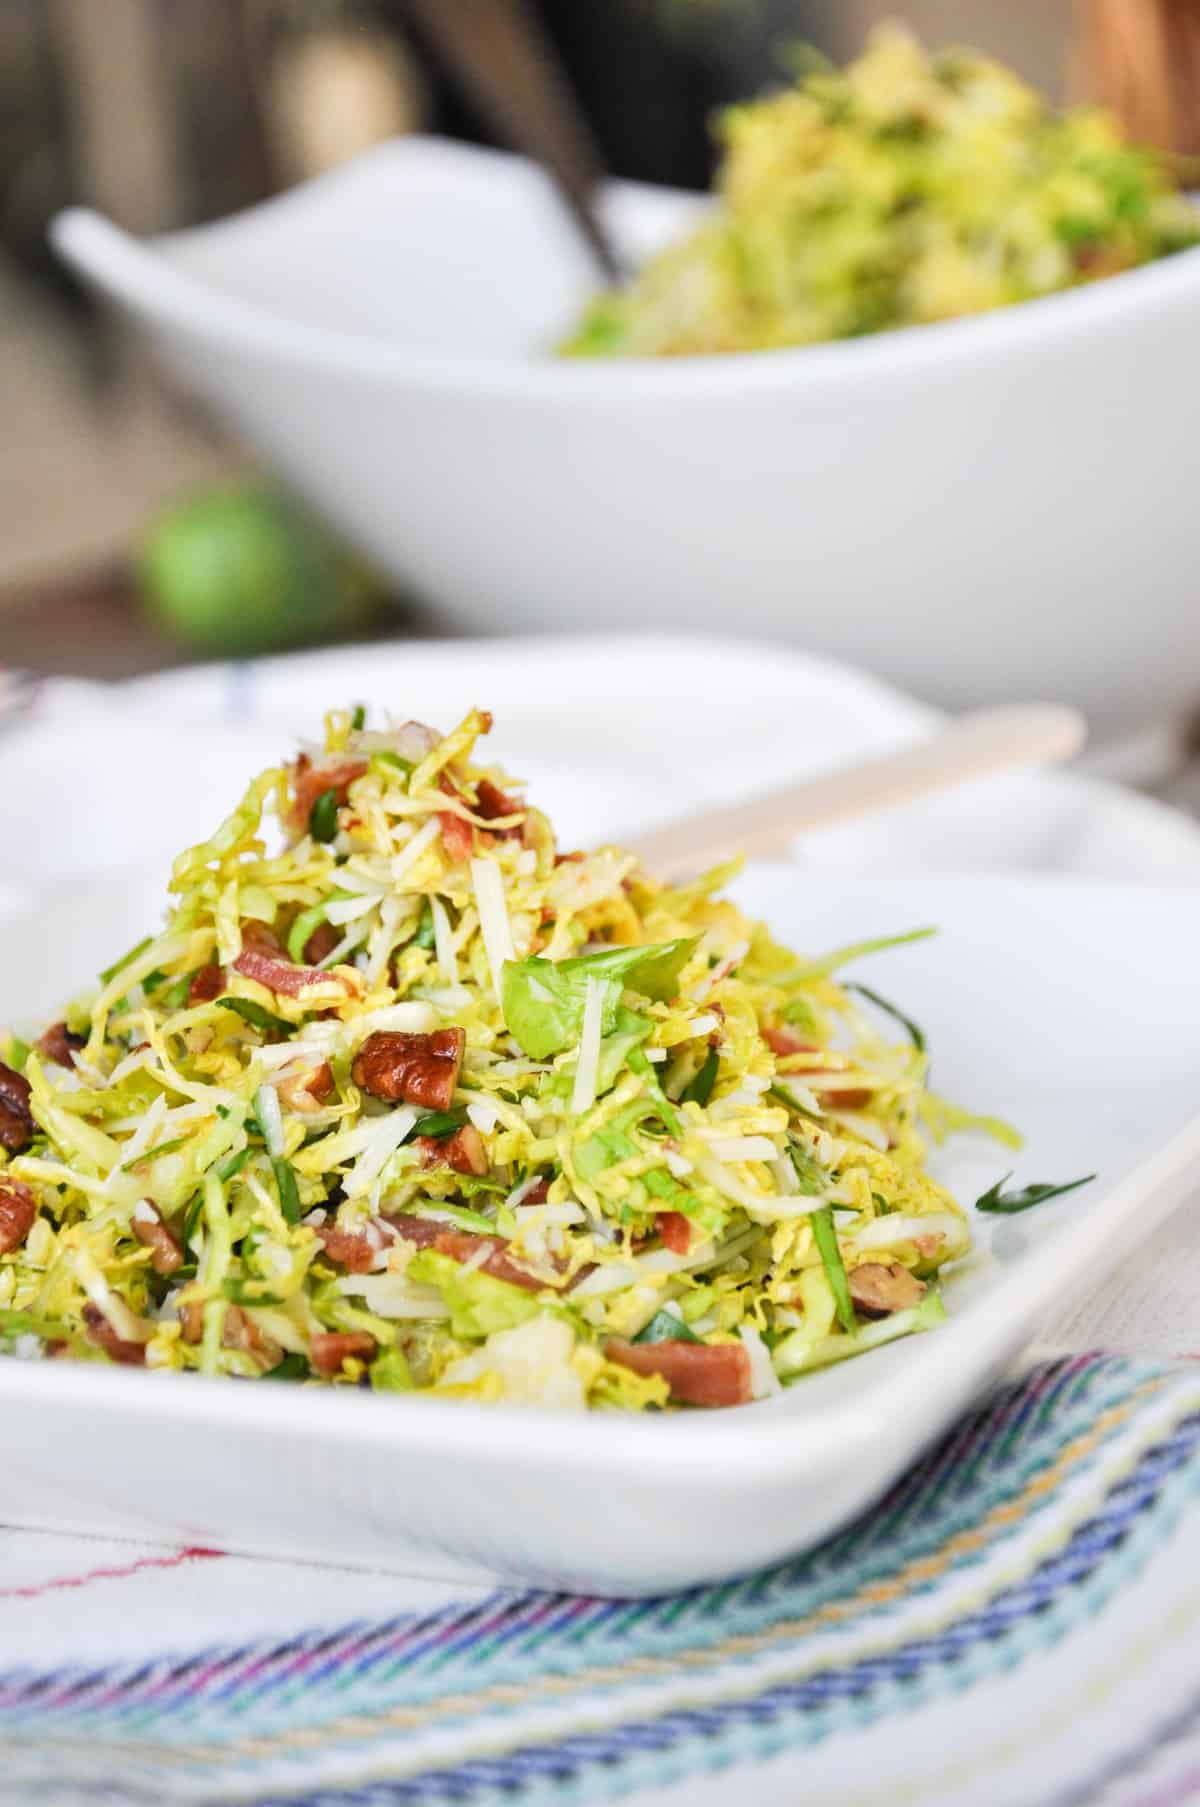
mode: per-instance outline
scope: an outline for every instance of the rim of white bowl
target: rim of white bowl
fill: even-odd
[[[55,250],[74,270],[136,316],[151,331],[171,328],[210,344],[224,343],[270,363],[299,363],[328,371],[359,374],[429,390],[591,403],[670,398],[684,405],[699,398],[776,391],[815,396],[854,383],[904,380],[1079,339],[1124,332],[1133,316],[1147,320],[1200,293],[1200,245],[1089,284],[973,316],[803,347],[680,358],[581,359],[476,357],[427,351],[408,353],[387,338],[315,326],[222,292],[170,261],[170,249],[227,234],[251,232],[257,223],[310,213],[372,178],[381,164],[420,159],[491,172],[501,181],[531,167],[521,157],[418,134],[383,144],[355,161],[228,218],[154,239],[139,240],[93,209],[72,206],[55,216],[48,232]],[[610,192],[654,205],[698,198],[644,184],[614,181]]]

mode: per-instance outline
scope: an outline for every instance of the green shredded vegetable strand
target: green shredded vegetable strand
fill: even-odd
[[[99,973],[100,985],[107,987],[112,980],[152,945],[155,938],[151,936],[146,936],[111,965]]]
[[[802,983],[818,978],[830,977],[846,965],[870,955],[926,940],[938,934],[936,927],[923,927],[899,934],[860,941],[844,945],[817,959],[806,962],[776,982],[784,986]]]
[[[309,817],[309,832],[314,841],[325,844],[332,842],[336,837],[338,830],[338,794],[336,788],[328,788],[313,801]]]
[[[303,1213],[295,1175],[292,1166],[285,1160],[279,1157],[273,1157],[271,1164],[276,1180],[280,1209],[285,1220],[291,1225],[299,1222]]]
[[[366,728],[367,714],[366,706],[361,703],[354,705],[351,716],[351,730],[357,732]]]
[[[313,934],[326,920],[327,902],[323,901],[298,914],[289,932],[286,945],[290,959],[297,964],[304,963],[306,945]]]
[[[264,1033],[284,1038],[294,1035],[298,1026],[271,1012],[251,999],[225,995],[216,1000],[220,1008],[232,1011],[250,1026]]]
[[[451,1111],[430,1113],[420,1118],[415,1122],[405,1138],[406,1142],[422,1137],[438,1140],[447,1138],[463,1127],[468,1120],[468,1115],[465,1107]]]
[[[289,1352],[275,1365],[264,1372],[262,1378],[270,1380],[284,1380],[293,1381],[307,1378],[309,1371],[309,1364],[305,1356],[297,1352]]]
[[[853,1334],[857,1327],[857,1318],[851,1297],[845,1267],[838,1242],[831,1209],[826,1205],[813,1211],[809,1216],[814,1238],[834,1299],[837,1316],[847,1333]]]
[[[924,1053],[927,1047],[926,1037],[921,1028],[909,1016],[870,987],[856,982],[846,982],[845,989],[865,998],[886,1014],[889,1015],[903,1027],[917,1051]]]

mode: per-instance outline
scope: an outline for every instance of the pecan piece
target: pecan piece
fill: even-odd
[[[0,1146],[10,1153],[18,1153],[28,1146],[33,1137],[35,1126],[30,1104],[31,1086],[25,1077],[0,1061]]]
[[[850,1295],[855,1307],[863,1316],[875,1318],[915,1306],[925,1294],[926,1286],[899,1262],[886,1265],[879,1263],[864,1263],[851,1270],[847,1276]]]
[[[145,1365],[145,1347],[142,1343],[122,1338],[101,1310],[90,1301],[83,1306],[81,1314],[90,1340],[103,1350],[114,1362],[124,1365]]]
[[[49,1060],[62,1067],[73,1068],[75,1064],[75,1054],[86,1045],[86,1038],[68,1030],[66,1023],[61,1021],[49,1027],[36,1043],[36,1050]]]
[[[476,813],[487,821],[518,815],[523,819],[506,827],[499,827],[490,831],[498,838],[523,839],[526,808],[523,802],[514,799],[487,778],[480,778],[476,784]]]
[[[0,1254],[8,1254],[23,1244],[37,1215],[37,1205],[33,1192],[21,1182],[0,1176]]]
[[[417,1137],[414,1146],[419,1150],[422,1167],[427,1169],[447,1165],[458,1173],[481,1176],[488,1171],[489,1163],[485,1146],[478,1130],[469,1122],[445,1138]]]
[[[333,1376],[340,1372],[346,1359],[357,1359],[367,1363],[374,1359],[378,1351],[376,1339],[370,1333],[360,1331],[343,1333],[331,1332],[314,1334],[310,1340],[310,1360],[315,1370],[325,1376]]]
[[[366,1233],[345,1230],[332,1221],[315,1227],[316,1233],[324,1245],[324,1253],[330,1261],[352,1273],[368,1273],[374,1266],[379,1249]]]
[[[189,1005],[196,1005],[213,1001],[225,990],[225,977],[222,967],[215,963],[209,963],[199,969],[193,974],[189,985],[188,998]]]
[[[184,1255],[181,1244],[164,1220],[156,1205],[151,1200],[143,1199],[132,1209],[131,1228],[136,1239],[151,1251],[151,1266],[159,1275],[169,1275],[183,1265]]]
[[[442,1112],[450,1107],[465,1049],[465,1032],[460,1026],[428,1033],[376,1032],[367,1037],[352,1064],[353,1083],[373,1096],[389,1102],[407,1102]]]

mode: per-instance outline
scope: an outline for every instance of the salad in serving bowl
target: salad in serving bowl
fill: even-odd
[[[216,834],[175,861],[167,923],[121,958],[36,1041],[0,1033],[0,1340],[11,1353],[479,1399],[639,1409],[740,1404],[942,1318],[938,1276],[970,1246],[965,1213],[925,1169],[926,1138],[974,1122],[930,1091],[921,1030],[875,992],[838,979],[849,960],[927,930],[802,958],[720,894],[729,868],[666,888],[617,847],[561,852],[549,822],[477,747],[491,717],[474,710],[447,736],[412,722],[371,727],[359,708],[329,714],[323,743],[258,776]]]

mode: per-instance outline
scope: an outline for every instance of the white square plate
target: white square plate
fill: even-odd
[[[12,1523],[148,1535],[238,1550],[440,1575],[467,1571],[588,1592],[642,1594],[714,1580],[781,1559],[816,1541],[870,1503],[1019,1351],[1152,1230],[1200,1174],[1200,988],[1191,893],[1044,878],[842,877],[784,867],[755,869],[740,883],[742,901],[797,947],[814,951],[860,937],[937,921],[942,935],[873,960],[869,980],[902,1002],[928,1031],[937,1086],[965,1105],[1011,1117],[1027,1134],[1019,1179],[1063,1181],[1097,1169],[1096,1184],[1014,1219],[975,1216],[976,1251],[946,1286],[950,1320],[946,1328],[802,1380],[779,1399],[729,1412],[661,1417],[587,1416],[141,1373],[66,1363],[0,1362],[0,1518]],[[139,933],[116,890],[66,892],[9,922],[0,952],[0,1000],[27,988],[33,970],[47,1002],[83,979],[80,962]],[[939,1171],[967,1203],[1013,1163],[1003,1150],[973,1141],[939,1155]]]

